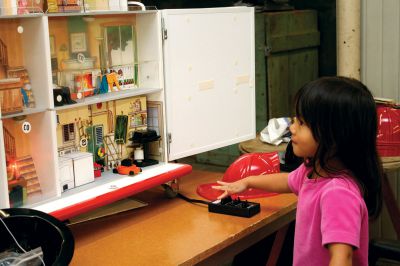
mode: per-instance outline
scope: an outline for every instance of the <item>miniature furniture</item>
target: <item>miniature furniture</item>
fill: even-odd
[[[13,113],[22,112],[23,107],[23,103],[21,91],[23,85],[22,81],[18,78],[13,78],[11,79],[4,79],[0,80],[0,98],[1,112],[4,114],[8,114]]]
[[[8,187],[10,198],[10,205],[13,207],[19,207],[23,206],[24,203],[26,203],[27,191],[27,184],[26,180],[22,177],[19,177],[21,178],[10,180],[8,182]]]
[[[75,239],[75,253],[70,265],[96,265],[100,264],[129,265],[223,265],[236,254],[292,222],[295,218],[297,198],[294,194],[282,194],[271,197],[251,200],[261,203],[261,212],[250,218],[244,218],[213,213],[209,213],[204,206],[189,203],[179,198],[167,199],[162,189],[157,187],[135,195],[136,199],[149,203],[148,206],[104,218],[70,226]],[[182,194],[190,198],[200,199],[196,193],[196,189],[199,184],[214,182],[222,177],[222,173],[198,170],[194,170],[192,173],[182,178],[180,184],[180,190]],[[270,265],[274,265],[272,260]]]

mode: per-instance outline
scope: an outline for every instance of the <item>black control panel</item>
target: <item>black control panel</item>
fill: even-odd
[[[243,201],[239,199],[232,199],[229,195],[228,197],[208,203],[208,208],[209,212],[219,213],[224,214],[237,216],[244,217],[251,217],[256,214],[260,212],[260,204],[255,202]]]

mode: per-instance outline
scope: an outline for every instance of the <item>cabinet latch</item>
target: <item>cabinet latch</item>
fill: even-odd
[[[162,39],[165,40],[168,38],[168,33],[166,28],[165,25],[164,19],[162,19]]]
[[[172,138],[171,133],[168,133],[167,136],[167,154],[170,154],[170,145],[172,142]]]
[[[163,40],[166,40],[168,37],[167,29],[164,28],[163,31]]]

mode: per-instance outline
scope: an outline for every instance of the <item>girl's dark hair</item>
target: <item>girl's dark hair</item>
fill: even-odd
[[[314,158],[309,158],[308,163],[315,170],[317,161],[321,168],[329,173],[335,173],[338,169],[331,168],[328,162],[332,159],[338,159],[358,182],[368,209],[370,217],[376,217],[380,212],[382,205],[382,198],[381,183],[383,171],[376,147],[377,119],[376,106],[372,95],[366,86],[356,80],[343,77],[324,77],[306,84],[297,93],[295,99],[295,108],[296,116],[304,122],[311,130],[314,138],[319,144]]]

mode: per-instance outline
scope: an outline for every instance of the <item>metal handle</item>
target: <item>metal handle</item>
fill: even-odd
[[[145,11],[146,9],[145,5],[143,3],[136,1],[129,1],[127,2],[129,7],[129,5],[137,5],[141,7],[142,11]]]
[[[3,218],[9,217],[10,215],[2,210],[0,210],[0,217]]]

